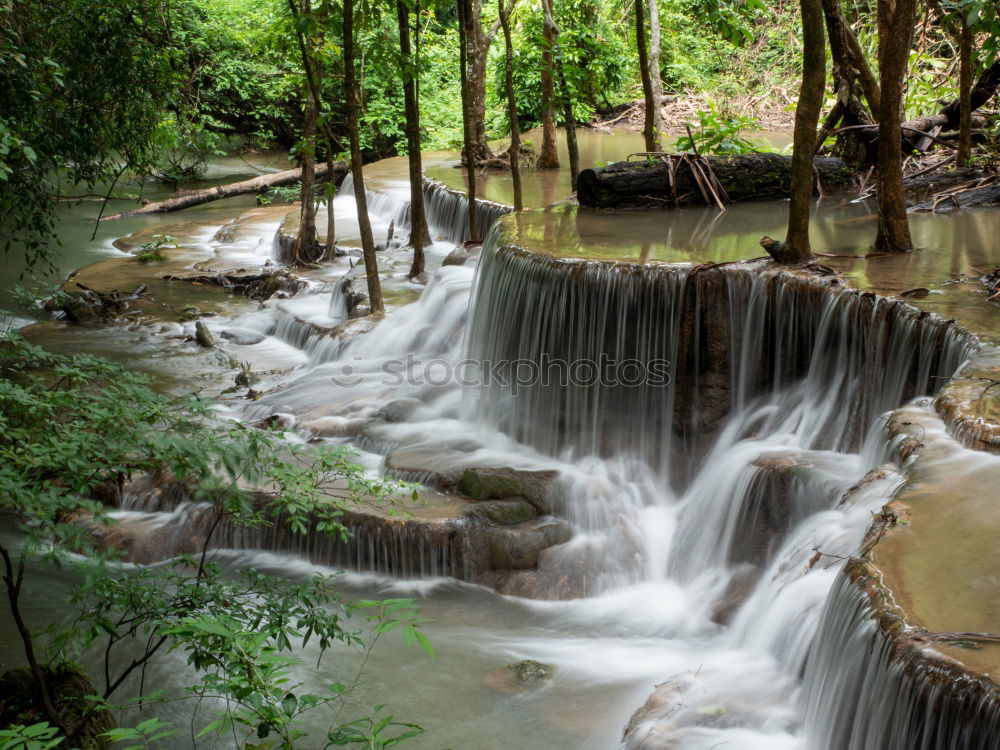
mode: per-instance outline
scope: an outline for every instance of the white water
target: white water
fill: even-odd
[[[594,389],[526,389],[520,394],[456,382],[453,375],[468,355],[532,359],[552,350],[568,357],[596,357],[601,351],[679,362],[677,325],[687,270],[657,275],[644,269],[626,276],[595,267],[580,296],[555,272],[518,259],[505,267],[494,247],[487,247],[479,275],[468,266],[438,268],[417,301],[394,310],[370,332],[335,342],[323,331],[345,321],[336,286],[352,264],[345,258],[331,266],[327,284],[233,321],[211,321],[213,329],[244,328],[267,334],[267,343],[245,347],[253,351],[286,351],[291,372],[272,377],[283,386],[245,408],[245,419],[284,414],[297,430],[337,426],[351,433],[391,400],[416,399],[420,403],[403,422],[374,425],[354,441],[373,470],[382,469],[383,455],[401,444],[437,457],[437,466],[511,466],[560,471],[555,512],[575,525],[576,537],[553,551],[549,565],[588,565],[584,598],[565,601],[519,600],[439,579],[405,583],[380,576],[347,579],[349,588],[406,591],[423,597],[444,667],[405,667],[403,679],[436,696],[408,707],[431,731],[412,747],[496,748],[500,736],[510,747],[608,748],[617,744],[628,717],[657,683],[674,681],[678,698],[652,713],[629,737],[629,747],[651,747],[667,731],[674,748],[803,748],[799,678],[842,558],[854,552],[875,513],[899,485],[895,466],[840,505],[841,494],[883,460],[858,454],[866,430],[878,446],[878,414],[927,389],[931,375],[955,367],[961,355],[961,341],[940,342],[908,319],[891,325],[873,315],[871,330],[859,335],[857,299],[847,294],[812,312],[765,320],[768,290],[746,273],[727,280],[731,308],[728,332],[739,354],[730,364],[731,406],[709,444],[673,439],[676,389],[635,393]],[[733,558],[733,549],[761,504],[759,458],[792,455],[800,466],[784,526],[771,536],[753,563]],[[500,698],[482,689],[482,672],[517,658],[533,658],[555,666],[554,682],[535,695]],[[462,201],[443,190],[428,206],[433,233],[453,243],[464,238]],[[394,224],[394,249],[406,232],[406,205],[397,195],[368,193],[376,234]],[[725,626],[711,619],[729,582],[749,565],[760,569],[757,581]],[[294,576],[308,574],[311,566],[289,557],[242,551],[241,557]],[[686,419],[696,423],[707,394],[698,380],[684,392],[692,405]],[[338,227],[351,224],[350,185],[335,199]],[[632,302],[643,294],[659,301],[632,329]],[[376,664],[370,681],[393,684],[392,667]],[[760,330],[770,325],[779,344],[762,353]],[[800,309],[795,296],[769,300],[779,311]],[[266,257],[270,247],[248,239],[239,246]],[[793,353],[808,364],[792,372],[781,358]],[[866,355],[872,348],[888,353],[872,370]],[[416,657],[392,651],[395,664]]]

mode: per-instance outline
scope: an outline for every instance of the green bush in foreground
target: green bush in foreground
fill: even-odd
[[[314,576],[300,583],[264,575],[251,568],[228,572],[210,560],[211,537],[222,523],[256,527],[281,520],[295,533],[320,532],[348,535],[340,520],[344,511],[363,503],[391,504],[400,485],[367,477],[345,449],[302,452],[281,443],[279,435],[220,421],[198,398],[172,399],[154,392],[148,378],[96,357],[53,354],[31,344],[15,331],[0,332],[0,511],[16,521],[17,533],[0,544],[8,606],[21,635],[28,674],[39,697],[34,710],[6,717],[0,747],[53,747],[100,746],[118,740],[132,747],[147,747],[177,730],[156,718],[88,738],[88,727],[109,708],[131,707],[154,712],[159,701],[212,699],[223,707],[198,735],[225,733],[241,746],[271,747],[392,746],[422,731],[418,726],[394,722],[392,716],[342,716],[360,675],[349,673],[322,691],[307,692],[294,678],[295,650],[313,641],[322,654],[338,643],[368,653],[383,635],[395,629],[433,654],[411,599],[347,602],[338,595],[331,576]],[[153,474],[182,483],[193,500],[211,501],[212,513],[200,552],[153,567],[124,564],[113,550],[97,549],[86,525],[109,524],[101,499],[120,489],[131,476]],[[37,563],[73,569],[69,616],[61,623],[29,623],[21,609],[22,586]],[[147,667],[168,650],[185,653],[195,680],[181,695],[141,694]],[[52,675],[85,655],[101,654],[90,695],[67,700],[54,694]],[[322,713],[323,737],[307,735],[300,719],[307,713]]]

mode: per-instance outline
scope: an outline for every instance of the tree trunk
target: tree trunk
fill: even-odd
[[[686,158],[673,157],[672,170],[663,159],[620,162],[602,167],[581,170],[577,188],[580,206],[594,208],[640,209],[712,204],[712,199],[706,200]],[[704,157],[732,201],[774,200],[788,198],[793,157],[772,153]],[[825,192],[851,189],[854,173],[842,160],[833,158],[815,158],[812,166]]]
[[[957,158],[958,166],[965,166],[969,164],[971,157],[972,135],[972,118],[971,95],[973,71],[973,34],[964,12],[962,14],[960,48],[959,121],[959,136]]]
[[[486,72],[489,48],[500,22],[497,22],[489,33],[484,33],[481,23],[481,0],[458,0],[460,5],[459,12],[460,35],[464,38],[466,97],[467,116],[470,123],[473,148],[473,166],[480,161],[492,159],[494,156],[487,142],[485,127]]]
[[[874,248],[881,252],[907,252],[913,249],[907,217],[903,184],[901,122],[903,86],[916,19],[916,0],[878,0],[878,62],[881,85],[881,96],[879,118],[878,161],[876,171],[878,214],[878,227]]]
[[[817,137],[817,149],[821,148],[829,134],[840,125],[844,127],[873,123],[873,114],[877,114],[878,88],[863,56],[861,58],[863,68],[871,79],[867,87],[860,86],[858,81],[860,73],[856,68],[855,58],[850,40],[856,45],[857,41],[842,15],[839,0],[822,0],[823,9],[831,53],[833,90],[837,97],[836,102],[824,122]],[[834,153],[852,164],[868,163],[875,157],[871,150],[873,139],[866,131],[853,129],[839,131]],[[864,91],[866,97],[875,97],[876,109],[868,111],[860,98]]]
[[[554,89],[555,25],[548,22],[551,17],[551,0],[542,0],[544,16],[542,36],[543,40],[541,54],[541,92],[542,142],[537,167],[547,169],[560,167],[556,139]]]
[[[510,12],[504,9],[504,0],[498,0],[498,10],[505,43],[505,88],[507,100],[510,131],[510,145],[508,151],[509,156],[514,197],[514,209],[517,213],[523,210],[523,199],[519,164],[520,158],[520,133],[516,99],[513,78],[513,52],[510,27]]]
[[[318,114],[318,103],[310,86],[306,84],[306,92],[302,136],[299,147],[302,170],[302,178],[300,196],[300,219],[298,232],[293,251],[293,259],[296,264],[317,261],[319,254],[317,246],[315,184],[316,148],[316,129]],[[300,13],[306,15],[311,11],[310,0],[300,0]],[[304,58],[304,65],[312,64],[309,58]]]
[[[580,167],[579,149],[576,134],[576,123],[573,111],[573,98],[566,79],[561,46],[559,40],[559,30],[554,18],[552,10],[552,0],[544,0],[543,5],[545,12],[545,25],[551,28],[551,37],[554,45],[555,59],[555,66],[560,88],[560,100],[563,113],[571,180],[571,188],[575,190]]]
[[[660,58],[661,34],[658,11],[658,0],[648,0],[648,7],[650,35],[648,57],[648,74],[650,85],[650,95],[647,102],[652,104],[652,116],[647,116],[647,121],[651,129],[652,148],[646,148],[651,151],[661,151],[662,120],[660,108],[658,104],[662,98],[662,86],[660,70]]]
[[[787,255],[798,261],[804,261],[812,257],[809,238],[809,221],[813,190],[813,157],[816,146],[816,131],[825,91],[825,57],[824,18],[820,0],[800,0],[803,32],[803,75],[795,115],[790,192],[789,221],[785,242]]]
[[[251,193],[263,193],[272,188],[293,184],[303,179],[303,171],[300,167],[294,169],[268,174],[237,182],[208,188],[184,192],[162,201],[152,202],[140,208],[103,217],[100,221],[110,221],[127,217],[172,212],[214,201]],[[343,162],[334,162],[330,173],[330,163],[317,165],[314,176],[319,179],[329,176],[332,181],[337,179],[348,170],[348,165]]]
[[[412,278],[424,272],[424,247],[431,242],[424,208],[420,140],[419,106],[415,82],[416,70],[411,54],[409,20],[409,10],[404,0],[397,0],[396,6],[399,29],[400,49],[403,62],[403,76],[404,102],[410,189],[410,218],[411,228],[409,241],[413,251],[413,258],[408,277]]]
[[[343,0],[343,41],[346,124],[350,145],[351,167],[357,211],[367,282],[370,310],[373,315],[380,315],[384,313],[384,305],[379,276],[375,245],[368,213],[361,151],[359,139],[358,110],[358,93],[354,63],[353,0]]]
[[[467,72],[469,43],[468,36],[468,16],[470,12],[470,0],[457,0],[458,24],[460,39],[460,80],[463,123],[463,133],[467,182],[468,217],[470,233],[470,241],[474,242],[478,241],[476,200],[475,163],[473,134],[470,119],[470,105],[469,84]]]
[[[336,245],[334,202],[337,190],[336,182],[330,180],[326,187],[326,202],[327,216],[326,239],[324,252],[322,260],[328,260],[334,256]],[[328,172],[333,168],[333,153],[332,144],[328,144],[327,165]]]
[[[643,0],[635,0],[634,8],[635,12],[635,28],[638,59],[644,99],[645,114],[643,132],[646,151],[657,151],[654,127],[654,107],[658,107],[659,101],[653,99],[643,15]]]

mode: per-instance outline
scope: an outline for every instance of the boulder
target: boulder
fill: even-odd
[[[478,518],[499,525],[513,525],[523,523],[532,520],[538,515],[534,506],[522,498],[511,498],[504,500],[481,501],[471,505],[464,515],[468,517]]]
[[[551,485],[559,473],[553,470],[541,471],[533,471],[503,467],[473,467],[465,470],[459,483],[459,491],[471,498],[479,500],[515,498],[523,498],[533,505],[541,514],[551,513]]]
[[[486,528],[486,538],[489,549],[490,566],[495,570],[513,570],[528,569],[537,567],[541,553],[548,548],[568,541],[572,537],[572,532],[568,524],[562,521],[551,520],[537,525],[504,526],[492,525]]]
[[[202,320],[198,320],[195,325],[195,339],[200,346],[208,348],[214,348],[216,344],[215,340],[211,332]]]
[[[420,400],[411,398],[396,399],[386,404],[376,411],[372,418],[373,421],[393,424],[405,422],[422,403]]]
[[[744,563],[736,567],[722,595],[712,608],[711,620],[720,625],[728,625],[736,612],[751,595],[762,573],[762,569],[757,566]]]
[[[456,265],[459,266],[466,265],[471,259],[478,258],[482,248],[480,244],[471,244],[463,243],[450,252],[442,262],[442,266]]]
[[[221,337],[238,345],[254,345],[261,342],[265,339],[265,335],[257,331],[251,329],[241,328],[229,328],[222,331]]]

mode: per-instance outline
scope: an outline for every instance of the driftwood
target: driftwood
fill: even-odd
[[[217,286],[230,293],[242,295],[252,299],[265,300],[280,292],[287,296],[292,296],[305,287],[305,282],[285,270],[266,267],[259,271],[250,271],[243,269],[220,271],[212,273],[196,272],[182,275],[168,274],[162,278],[171,281],[181,281],[198,284]]]
[[[46,309],[50,311],[61,310],[67,319],[75,323],[84,325],[98,321],[114,320],[129,312],[129,302],[146,298],[147,285],[141,284],[133,292],[126,294],[117,290],[103,291],[96,290],[80,283],[75,283],[80,291],[68,291],[58,304],[47,303]]]
[[[719,204],[719,192],[732,202],[786,198],[789,194],[791,157],[772,153],[727,156],[708,156],[697,159],[685,158],[656,158],[642,161],[622,162],[581,171],[578,181],[577,193],[580,206],[598,208],[646,209],[691,205]],[[852,183],[853,173],[842,160],[832,158],[815,158],[814,171],[824,193],[847,189]],[[712,179],[713,191],[705,181],[709,173]],[[710,167],[707,175],[704,166]]]
[[[249,193],[262,193],[272,188],[292,184],[301,179],[303,169],[298,168],[264,175],[247,180],[203,189],[184,192],[162,201],[148,203],[142,207],[101,218],[100,221],[109,221],[132,216],[170,212],[179,210],[217,200]],[[343,162],[335,162],[334,167],[334,179],[338,180],[347,173],[347,165]],[[329,166],[326,162],[316,165],[315,174],[317,178],[327,177]]]

